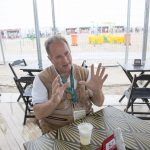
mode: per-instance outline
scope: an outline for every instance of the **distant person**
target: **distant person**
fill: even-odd
[[[105,74],[105,68],[102,68],[100,63],[97,69],[96,74],[94,72],[94,65],[91,65],[91,73],[89,74],[88,70],[72,63],[72,59],[71,52],[70,48],[66,39],[60,36],[53,36],[45,41],[45,46],[49,59],[53,65],[47,68],[36,76],[33,84],[33,88],[32,92],[35,116],[39,121],[41,127],[42,133],[46,133],[52,130],[57,129],[68,124],[73,121],[80,118],[85,116],[92,112],[92,103],[98,106],[102,106],[104,100],[104,96],[102,90],[103,84],[107,77],[107,74]]]

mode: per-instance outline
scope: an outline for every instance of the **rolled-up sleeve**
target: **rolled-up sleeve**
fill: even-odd
[[[48,95],[46,87],[44,85],[40,79],[38,75],[37,75],[34,80],[33,84],[32,95],[32,99],[33,105],[38,103],[42,103],[48,101]]]

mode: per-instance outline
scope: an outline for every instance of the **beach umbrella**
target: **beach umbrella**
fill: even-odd
[[[37,5],[36,0],[33,0],[33,4],[34,18],[35,27],[36,41],[37,50],[38,60],[38,65],[41,70],[43,68],[42,63],[41,49],[40,38],[40,34],[39,25],[38,16]]]

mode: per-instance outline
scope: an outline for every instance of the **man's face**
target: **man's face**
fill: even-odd
[[[70,50],[67,45],[66,43],[62,42],[56,42],[50,45],[50,49],[49,56],[48,56],[51,61],[55,67],[57,71],[61,74],[70,74],[71,67],[72,63],[72,58]]]

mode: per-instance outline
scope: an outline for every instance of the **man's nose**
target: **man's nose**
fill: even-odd
[[[66,56],[63,57],[63,62],[68,62],[68,57]]]

